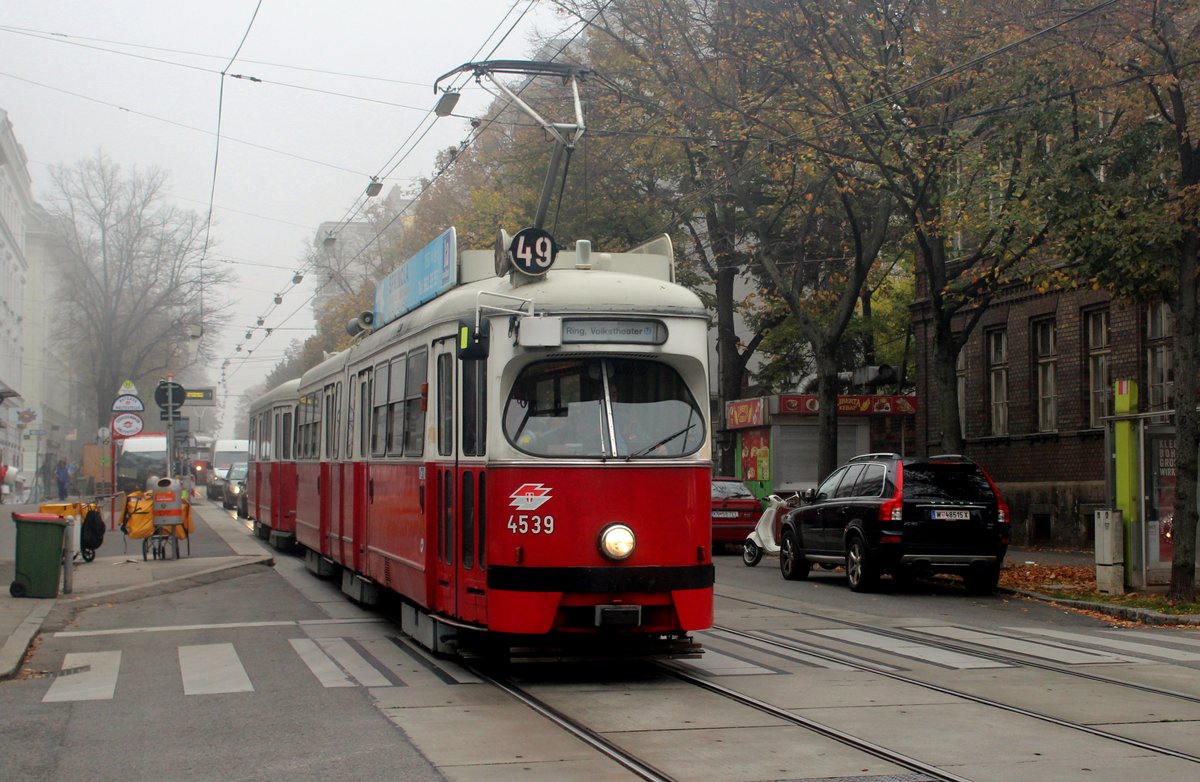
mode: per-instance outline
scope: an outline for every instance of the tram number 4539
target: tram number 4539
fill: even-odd
[[[554,533],[555,520],[553,516],[545,515],[510,514],[507,524],[508,529],[515,534],[550,534]]]

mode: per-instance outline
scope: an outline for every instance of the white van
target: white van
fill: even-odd
[[[147,480],[152,475],[161,477],[167,475],[167,438],[159,433],[125,438],[120,441],[120,454],[117,461],[117,491],[141,491],[145,489]]]
[[[209,464],[209,471],[206,490],[208,499],[223,499],[223,485],[229,468],[235,463],[248,461],[249,441],[245,439],[220,440],[214,442]]]

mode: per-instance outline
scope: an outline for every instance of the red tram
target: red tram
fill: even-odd
[[[294,438],[299,379],[294,379],[278,386],[255,400],[250,407],[250,445],[246,483],[247,514],[253,519],[256,534],[279,549],[288,546],[294,541],[296,532],[297,484]]]
[[[251,428],[253,514],[276,541],[293,532],[311,570],[324,576],[340,572],[343,590],[360,602],[373,603],[384,589],[402,597],[402,629],[435,652],[454,652],[474,638],[511,648],[583,645],[594,652],[606,643],[623,652],[695,654],[690,631],[708,628],[713,617],[707,316],[699,297],[675,283],[674,255],[666,236],[624,253],[593,253],[588,241],[560,254],[546,233],[512,239],[517,249],[529,238],[527,255],[458,250],[452,228],[378,285],[374,312],[359,317],[366,330],[351,347],[254,402]],[[294,410],[294,442],[288,442],[288,410]]]

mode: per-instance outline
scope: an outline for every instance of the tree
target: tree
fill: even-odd
[[[154,169],[127,175],[100,150],[94,157],[52,169],[53,191],[49,208],[66,251],[57,268],[61,285],[62,325],[60,337],[94,398],[97,427],[108,426],[112,399],[125,378],[143,382],[143,389],[154,385],[165,372],[209,358],[209,340],[191,338],[193,326],[206,333],[215,329],[227,308],[213,292],[228,281],[229,275],[212,264],[201,264],[205,223],[198,215],[164,204],[167,174]]]
[[[1174,323],[1173,359],[1176,442],[1175,534],[1169,598],[1189,602],[1196,597],[1197,473],[1200,444],[1200,328],[1198,302],[1198,255],[1200,251],[1200,128],[1197,107],[1200,95],[1197,67],[1200,61],[1200,6],[1180,0],[1143,0],[1111,8],[1090,28],[1069,38],[1089,59],[1083,64],[1091,87],[1076,94],[1083,120],[1075,123],[1054,196],[1061,248],[1099,285],[1140,302],[1166,301]]]
[[[762,0],[744,11],[758,33],[757,59],[773,68],[774,80],[794,92],[793,110],[807,115],[808,122],[785,140],[838,162],[848,183],[888,194],[903,224],[925,288],[917,292],[933,324],[935,349],[931,400],[943,432],[940,450],[961,452],[964,444],[957,417],[956,359],[997,286],[1045,240],[1046,222],[1028,196],[1039,174],[1033,140],[1050,85],[1039,69],[1041,49],[1029,44],[1018,58],[991,58],[991,54],[1018,40],[1027,28],[1017,23],[1030,4],[999,10],[987,4],[925,0],[899,4],[855,0],[785,3]]]

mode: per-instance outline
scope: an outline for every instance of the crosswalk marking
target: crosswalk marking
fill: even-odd
[[[740,635],[732,635],[719,630],[715,630],[706,632],[707,636],[719,638],[726,641],[762,651],[774,656],[817,667],[834,670],[857,670],[854,666],[831,660],[799,650],[782,647],[765,640],[761,640]],[[713,653],[711,647],[706,646],[705,657]],[[775,671],[763,668],[762,673],[778,673]]]
[[[1144,638],[1153,641],[1157,644],[1164,643],[1192,646],[1200,646],[1200,638],[1182,636],[1177,630],[1174,634],[1144,630],[1135,630],[1121,629],[1123,630],[1106,631],[1106,635],[1126,637]]]
[[[1008,668],[1012,665],[950,650],[941,649],[914,641],[898,639],[889,636],[856,629],[834,629],[810,630],[814,634],[839,640],[950,668],[961,669]]]
[[[1125,641],[1109,638],[1100,638],[1087,634],[1036,628],[1004,628],[1010,631],[1031,633],[1048,637],[1104,646],[1158,658],[1182,662],[1191,662],[1200,660],[1200,654],[1162,646]]]
[[[736,657],[723,654],[708,647],[701,658],[673,661],[674,665],[693,669],[707,674],[723,676],[746,675],[760,675],[777,674],[779,671],[769,669]]]
[[[316,640],[321,648],[330,656],[352,677],[365,687],[378,687],[389,686],[393,683],[384,676],[342,638],[325,638]]]
[[[120,665],[121,651],[104,651],[99,652],[69,653],[65,655],[61,673],[53,682],[43,698],[43,702],[57,702],[99,700],[111,700],[114,696]]]
[[[185,695],[217,694],[254,691],[253,687],[232,643],[178,646],[179,663]]]
[[[325,688],[352,687],[356,685],[331,658],[311,639],[289,639],[290,644],[317,679]]]
[[[951,627],[921,627],[913,629],[919,632],[950,639],[963,641],[990,648],[999,649],[1066,664],[1079,664],[1144,662],[1144,660],[1061,644],[1051,644],[965,628]]]

